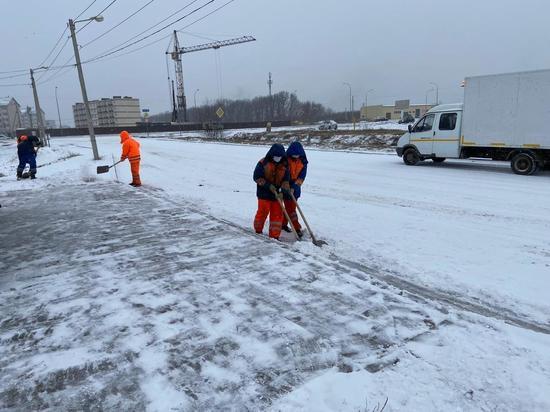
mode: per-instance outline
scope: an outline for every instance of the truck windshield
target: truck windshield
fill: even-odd
[[[433,125],[435,117],[434,113],[429,115],[427,115],[418,122],[413,129],[412,133],[424,132],[432,130]]]

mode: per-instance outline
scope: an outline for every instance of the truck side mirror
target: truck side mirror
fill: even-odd
[[[410,124],[408,124],[408,132],[411,133],[412,133],[412,125]]]

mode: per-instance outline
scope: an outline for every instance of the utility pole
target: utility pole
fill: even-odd
[[[434,83],[435,82],[431,82],[428,84],[435,86],[436,92],[436,101],[435,105],[439,105],[439,88],[438,84]]]
[[[196,118],[194,120],[196,123],[199,118],[197,111],[197,107],[196,96],[200,89],[196,89],[193,96],[194,102],[194,111],[195,113],[194,117]]]
[[[352,121],[352,115],[353,117],[352,110],[353,110],[352,105],[353,107],[352,98],[352,88],[350,83],[346,82],[342,83],[347,86],[348,86],[349,90],[349,103],[350,117],[350,121]]]
[[[70,18],[69,24],[76,63],[79,78],[81,89],[83,99],[85,107],[85,111],[87,119],[90,138],[91,143],[93,152],[94,160],[98,160],[100,159],[96,141],[95,133],[87,94],[83,72],[82,70],[80,56],[77,42],[75,30],[75,22]],[[95,17],[87,20],[91,20],[101,21],[104,19],[100,16]]]
[[[273,120],[274,114],[274,108],[272,92],[272,84],[273,86],[272,74],[273,73],[269,72],[268,77],[268,82],[267,82],[269,89],[270,106],[271,116],[270,116],[272,121]]]
[[[353,127],[355,131],[355,121],[354,104],[354,96],[352,96],[351,105],[351,109],[352,117]]]
[[[61,130],[62,126],[60,114],[59,104],[58,100],[58,96],[57,92],[58,88],[59,87],[55,86],[55,95],[57,108],[59,123],[59,127]]]
[[[34,77],[34,73],[33,69],[30,69],[31,84],[33,89],[33,94],[36,114],[37,118],[39,139],[40,139],[42,144],[48,144],[49,146],[47,139],[44,126],[41,109],[38,96],[36,85]]]

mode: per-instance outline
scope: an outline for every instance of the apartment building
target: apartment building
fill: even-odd
[[[20,106],[18,102],[12,97],[0,97],[0,134],[5,134],[11,136],[15,136],[16,129],[21,127],[21,117]]]
[[[107,127],[119,127],[134,126],[141,121],[141,115],[139,99],[126,96],[114,96],[111,98],[103,98],[99,100],[90,101],[90,109],[94,126]],[[73,111],[75,126],[84,128],[88,126],[86,116],[84,103],[76,103],[73,107]]]

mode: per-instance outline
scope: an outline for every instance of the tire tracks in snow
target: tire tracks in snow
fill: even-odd
[[[539,333],[550,334],[550,324],[536,321],[523,314],[519,314],[505,307],[484,303],[479,300],[462,296],[457,296],[456,293],[429,287],[409,281],[398,275],[389,271],[384,271],[340,256],[333,252],[327,254],[313,253],[294,247],[293,244],[280,243],[279,246],[293,252],[318,260],[322,260],[324,264],[365,282],[374,283],[379,282],[395,289],[395,293],[400,294],[405,293],[414,300],[420,303],[449,307],[454,309],[497,320],[524,329]],[[251,237],[258,237],[251,230],[233,222],[215,216],[190,204],[183,204],[171,198],[161,189],[149,187],[144,189],[149,194],[175,206],[184,206],[203,216],[223,224],[230,226]]]

